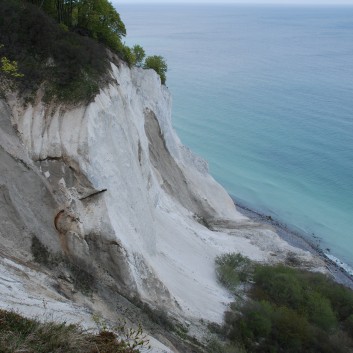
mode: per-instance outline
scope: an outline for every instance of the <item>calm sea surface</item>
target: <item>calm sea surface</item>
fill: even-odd
[[[128,29],[127,44],[142,44],[148,55],[159,54],[166,58],[168,65],[167,84],[173,95],[173,124],[183,142],[209,162],[211,174],[244,205],[273,217],[310,236],[314,234],[322,239],[321,247],[331,249],[331,254],[353,266],[353,7],[255,7],[227,6],[126,5],[117,7]]]

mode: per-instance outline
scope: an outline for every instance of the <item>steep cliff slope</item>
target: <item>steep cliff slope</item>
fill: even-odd
[[[15,262],[25,273],[23,277],[23,295],[17,298],[10,293],[0,301],[1,306],[32,305],[27,298],[35,295],[36,287],[31,279],[35,271],[25,271],[23,267],[33,266],[33,239],[37,239],[50,250],[92,275],[100,288],[105,287],[128,298],[137,298],[176,316],[194,320],[203,319],[220,322],[227,305],[233,298],[217,282],[214,267],[214,258],[221,253],[238,251],[258,261],[279,261],[295,254],[304,264],[316,262],[310,254],[291,247],[280,239],[271,229],[253,223],[237,212],[231,199],[207,172],[207,164],[181,144],[172,127],[171,120],[171,96],[154,71],[136,68],[130,69],[123,63],[112,65],[111,73],[114,83],[102,90],[88,106],[73,107],[43,104],[40,91],[34,103],[25,107],[15,93],[0,102],[0,222],[0,248],[3,268],[14,274]],[[51,302],[62,300],[68,303],[68,294],[59,284],[46,273],[41,296]]]

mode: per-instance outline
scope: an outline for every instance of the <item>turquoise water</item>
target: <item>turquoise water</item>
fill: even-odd
[[[131,5],[118,8],[128,30],[127,44],[142,44],[149,55],[160,54],[166,58],[169,66],[167,84],[173,95],[173,123],[183,143],[209,161],[211,174],[239,201],[249,207],[269,215],[306,234],[319,236],[322,240],[321,246],[347,263],[353,266],[353,8],[331,7],[278,7]]]

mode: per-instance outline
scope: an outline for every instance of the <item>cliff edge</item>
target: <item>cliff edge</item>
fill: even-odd
[[[1,265],[8,274],[6,283],[14,288],[21,286],[21,296],[10,292],[0,299],[0,306],[7,307],[11,305],[28,312],[28,304],[40,312],[40,301],[30,304],[36,293],[50,303],[59,302],[95,309],[94,301],[71,295],[65,289],[65,274],[56,278],[35,263],[33,253],[34,238],[49,252],[72,262],[93,276],[99,288],[109,288],[109,295],[101,295],[102,301],[101,311],[109,312],[109,303],[113,292],[131,300],[138,300],[165,311],[174,316],[196,322],[200,319],[221,323],[224,311],[233,298],[217,281],[213,261],[218,254],[229,252],[239,252],[257,261],[270,262],[284,261],[288,256],[297,257],[303,265],[321,267],[321,263],[310,254],[292,247],[280,239],[271,228],[253,223],[237,211],[232,200],[223,188],[208,174],[207,163],[183,146],[171,125],[171,95],[154,71],[128,67],[125,63],[111,64],[112,82],[99,93],[90,104],[74,107],[42,103],[43,92],[39,91],[33,103],[25,105],[15,93],[0,101],[0,239]],[[86,320],[87,316],[81,315],[81,320]]]

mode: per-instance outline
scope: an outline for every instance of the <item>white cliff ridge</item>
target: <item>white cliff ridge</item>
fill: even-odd
[[[135,296],[155,307],[161,308],[176,316],[193,320],[204,319],[221,323],[224,311],[233,297],[217,282],[214,265],[215,256],[227,252],[239,252],[255,260],[267,262],[284,260],[289,254],[297,256],[303,263],[316,261],[309,253],[293,248],[279,238],[272,229],[254,224],[236,210],[232,200],[225,191],[207,172],[207,164],[181,144],[172,127],[171,118],[171,97],[167,88],[160,84],[159,76],[152,70],[130,69],[123,63],[118,66],[112,65],[112,75],[115,82],[102,90],[89,105],[72,108],[44,104],[38,95],[35,103],[24,108],[14,95],[1,103],[0,125],[0,206],[2,227],[0,231],[1,243],[0,250],[4,258],[11,256],[12,261],[31,262],[31,239],[35,236],[52,251],[62,253],[90,269],[102,285],[106,285],[129,297]],[[0,301],[2,307],[9,305],[3,297]],[[24,294],[21,301],[27,301]]]

